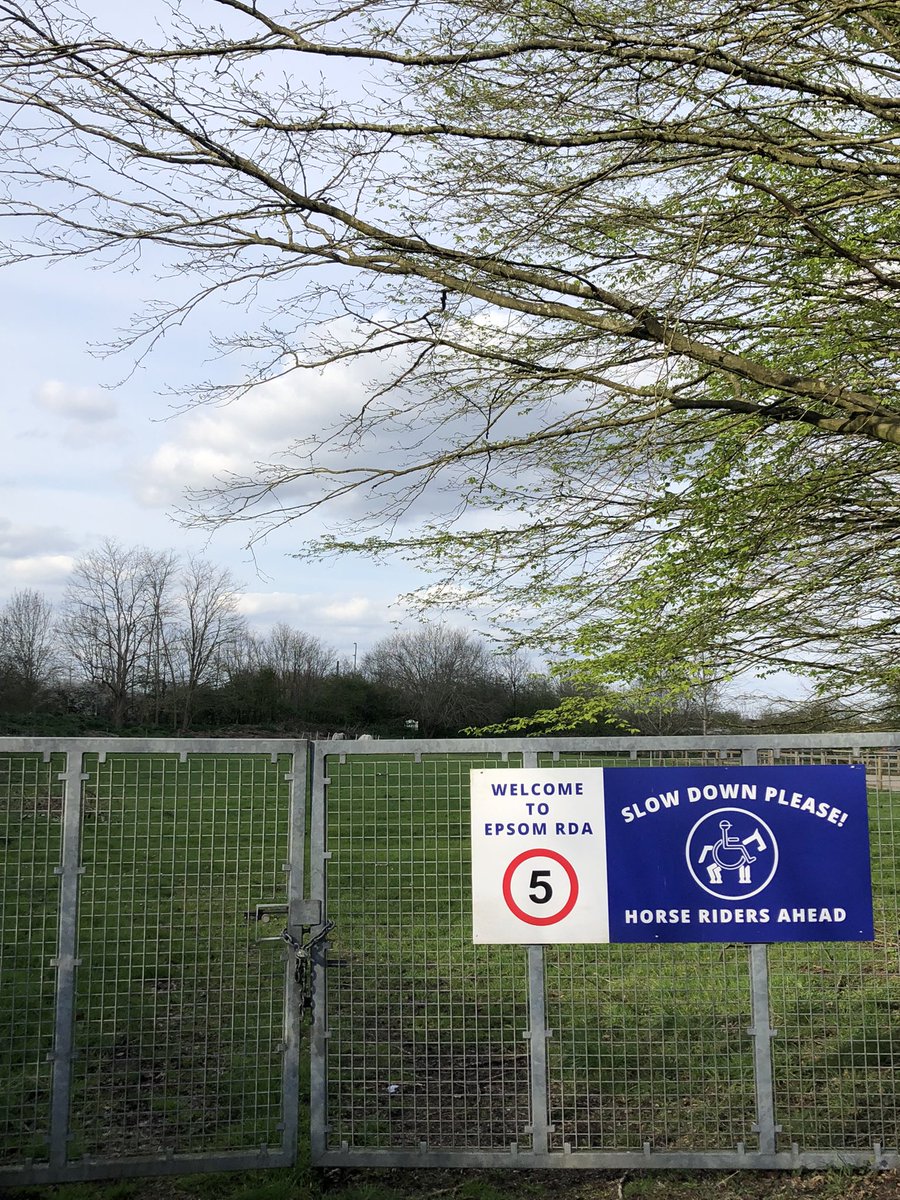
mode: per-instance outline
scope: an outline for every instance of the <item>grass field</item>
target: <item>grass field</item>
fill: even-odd
[[[118,1156],[276,1147],[280,1144],[284,950],[254,918],[256,906],[285,899],[290,759],[271,763],[269,756],[109,757],[86,761],[76,984],[71,1155]],[[468,769],[497,764],[495,758],[379,758],[376,754],[328,764],[328,914],[335,922],[329,954],[329,1144],[372,1147],[528,1148],[530,1122],[526,955],[519,947],[474,947],[469,924]],[[747,951],[741,946],[557,947],[547,951],[551,1144],[556,1149],[733,1148],[740,1140],[753,1147],[754,1100]],[[874,945],[783,946],[771,950],[776,1095],[785,1141],[816,1149],[898,1145],[898,1091],[893,1071],[899,1035],[896,818],[900,796],[885,790],[870,795],[878,937]],[[0,836],[5,847],[0,905],[0,1164],[47,1157],[53,1002],[61,831],[60,760],[15,754],[0,761]],[[210,1183],[221,1194],[269,1199],[330,1192],[350,1198],[414,1195],[540,1196],[538,1177],[321,1174],[304,1169]],[[653,1177],[592,1175],[552,1185],[568,1196],[656,1195]],[[111,1200],[157,1195],[203,1195],[202,1180],[119,1185]],[[71,1199],[106,1194],[99,1185],[59,1191]],[[871,1177],[846,1176],[845,1187],[874,1187]],[[754,1175],[740,1194],[753,1196],[764,1181]],[[771,1189],[799,1187],[801,1180],[771,1180]],[[581,765],[615,765],[585,757]]]

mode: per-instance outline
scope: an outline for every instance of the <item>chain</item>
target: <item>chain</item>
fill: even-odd
[[[312,1009],[313,1000],[314,966],[312,959],[313,951],[327,936],[334,927],[334,922],[328,919],[315,935],[308,936],[304,942],[293,936],[288,928],[284,929],[281,936],[294,952],[295,958],[294,979],[299,988],[301,1009],[305,1012]]]

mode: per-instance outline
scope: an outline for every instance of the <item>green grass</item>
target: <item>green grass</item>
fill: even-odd
[[[751,1172],[562,1172],[434,1171],[300,1172],[283,1170],[246,1174],[189,1177],[11,1190],[7,1200],[248,1200],[438,1200],[566,1200],[824,1200],[897,1200],[896,1179],[891,1175],[837,1169],[829,1172],[787,1174]]]

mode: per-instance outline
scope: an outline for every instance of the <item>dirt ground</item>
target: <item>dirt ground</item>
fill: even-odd
[[[625,1200],[643,1198],[655,1200],[801,1200],[830,1197],[851,1200],[900,1200],[900,1172],[862,1172],[838,1171],[790,1174],[771,1172],[635,1172],[626,1174],[606,1172],[540,1172],[518,1174],[426,1172],[379,1172],[377,1180],[370,1177],[367,1185],[383,1188],[385,1200],[424,1200],[428,1197],[458,1197],[462,1200],[491,1200],[550,1197],[554,1200]],[[323,1180],[325,1197],[334,1189],[337,1196],[354,1186],[347,1172]],[[364,1176],[355,1181],[366,1187]],[[366,1195],[365,1189],[357,1194],[360,1200]],[[372,1191],[373,1200],[381,1191]]]
[[[620,1200],[837,1200],[900,1200],[900,1172],[841,1171],[789,1173],[739,1171],[735,1172],[654,1172],[534,1171],[510,1172],[448,1171],[299,1171],[119,1181],[7,1191],[5,1200],[433,1200]]]

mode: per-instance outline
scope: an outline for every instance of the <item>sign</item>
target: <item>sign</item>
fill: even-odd
[[[479,770],[471,771],[474,941],[489,943],[517,943],[596,942],[609,940],[602,772],[594,769],[537,770]]]
[[[862,766],[793,767],[504,769],[471,771],[474,942],[520,943],[607,942],[752,942],[869,940],[874,936],[872,910],[865,772]]]

